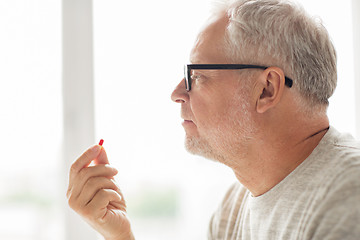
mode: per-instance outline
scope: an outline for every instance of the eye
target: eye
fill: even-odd
[[[202,81],[206,80],[206,77],[202,74],[194,72],[193,72],[191,76],[191,79],[194,84],[204,82]]]
[[[193,81],[197,81],[201,79],[201,75],[196,75],[195,74],[191,75],[192,82]]]

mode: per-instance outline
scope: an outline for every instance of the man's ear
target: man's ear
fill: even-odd
[[[258,94],[257,98],[256,111],[259,113],[263,113],[272,108],[276,106],[279,102],[282,96],[284,90],[285,82],[285,77],[284,73],[280,68],[276,67],[269,67],[259,76],[259,80],[261,88]]]

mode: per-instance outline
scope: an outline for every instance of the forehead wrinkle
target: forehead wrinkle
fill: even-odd
[[[190,54],[190,62],[193,63],[204,63],[206,62],[201,55],[199,50],[201,50],[206,43],[205,39],[206,39],[204,35],[206,34],[203,32],[201,32],[198,36],[196,40],[193,48]]]
[[[190,56],[190,61],[193,63],[226,63],[228,62],[223,49],[225,33],[226,27],[228,23],[228,18],[225,16],[221,16],[219,15],[214,18],[210,19],[204,29],[199,33],[192,50]]]

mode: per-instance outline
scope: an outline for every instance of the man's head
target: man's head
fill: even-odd
[[[172,95],[173,100],[182,104],[182,115],[186,132],[186,145],[188,150],[193,153],[224,162],[237,156],[241,158],[249,154],[255,141],[264,136],[264,130],[280,126],[291,125],[290,121],[294,118],[301,107],[303,111],[310,112],[315,109],[325,115],[328,99],[333,93],[336,83],[336,54],[326,31],[321,25],[308,17],[300,7],[284,1],[272,0],[238,0],[219,8],[209,20],[204,29],[200,32],[190,55],[191,62],[195,64],[247,64],[267,66],[267,69],[215,70],[195,70],[191,71],[192,87],[190,91],[185,90],[184,79],[174,91]],[[292,78],[294,83],[292,88],[285,87],[285,76]]]

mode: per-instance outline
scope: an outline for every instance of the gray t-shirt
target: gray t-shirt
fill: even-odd
[[[239,183],[235,183],[227,193],[222,203],[211,219],[209,230],[208,239],[213,240],[217,239],[236,240],[320,240],[360,240],[360,143],[355,141],[350,135],[341,134],[331,127],[310,156],[283,180],[269,191],[258,197],[253,197],[250,192]]]

